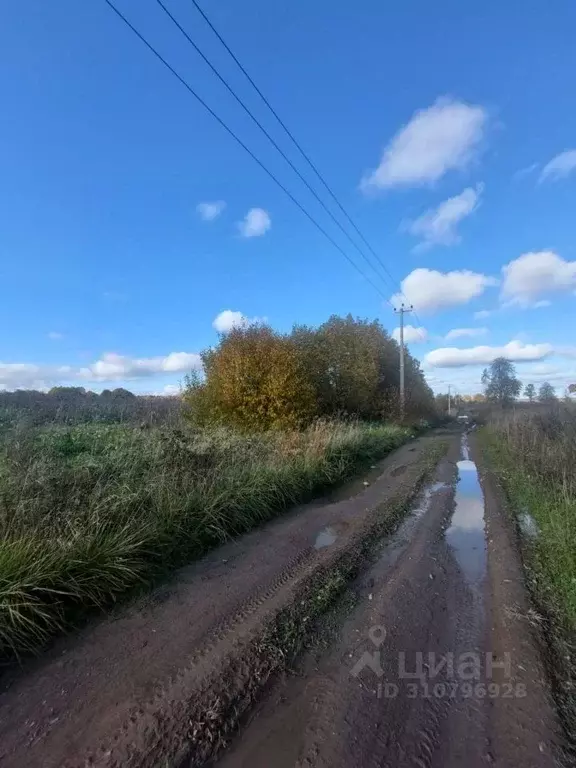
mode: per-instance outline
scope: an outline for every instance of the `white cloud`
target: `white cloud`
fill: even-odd
[[[447,341],[465,337],[476,337],[485,335],[488,331],[488,329],[484,327],[477,328],[459,328],[450,330],[446,335],[445,338]]]
[[[180,395],[181,391],[181,387],[176,384],[166,384],[159,394],[166,396],[175,396]]]
[[[27,363],[8,363],[0,362],[0,390],[5,389],[31,388],[44,389],[58,381],[68,378],[71,374],[72,369],[67,366],[44,366]]]
[[[504,357],[514,362],[523,361],[532,361],[541,360],[553,354],[555,348],[550,344],[524,344],[516,339],[501,347],[481,346],[466,348],[447,347],[433,350],[426,355],[424,360],[427,365],[437,368],[461,367],[471,365],[484,365],[489,364],[498,357]]]
[[[253,208],[248,211],[244,220],[238,224],[241,236],[247,238],[263,236],[271,227],[271,218],[266,210],[259,208]]]
[[[564,151],[556,156],[544,166],[540,176],[540,182],[548,179],[553,180],[557,180],[565,177],[576,170],[576,149]]]
[[[60,340],[63,338],[63,334],[59,332],[54,331],[50,331],[47,335],[50,340]]]
[[[240,327],[244,327],[248,325],[248,320],[240,311],[224,310],[217,315],[212,324],[215,330],[216,330],[220,333],[224,333],[228,332],[234,328]]]
[[[538,387],[542,381],[548,381],[556,388],[556,392],[560,396],[564,395],[568,386],[576,382],[576,368],[569,366],[540,364],[527,368],[521,369],[520,374],[524,384],[531,381]]]
[[[433,312],[443,308],[464,304],[483,293],[486,288],[498,284],[497,280],[488,276],[467,270],[454,271],[445,273],[425,268],[419,268],[414,270],[402,281],[401,286],[402,293],[392,296],[391,301],[395,305],[407,300],[417,311],[428,312]]]
[[[219,200],[221,201],[207,202],[202,202],[197,205],[196,211],[204,221],[213,221],[219,217],[225,209],[226,205],[225,201]]]
[[[475,188],[469,187],[460,194],[444,201],[438,207],[429,209],[417,219],[409,223],[408,230],[412,235],[422,238],[422,242],[416,248],[420,250],[436,245],[453,245],[460,242],[461,238],[457,231],[458,224],[477,209],[480,197],[484,188],[483,184],[478,184]]]
[[[411,325],[406,325],[404,328],[404,339],[405,343],[422,343],[428,341],[428,335],[427,330],[423,327],[415,327]],[[400,327],[394,329],[392,336],[398,343],[400,340]]]
[[[397,186],[421,186],[435,182],[450,170],[465,168],[472,159],[482,137],[487,118],[484,108],[447,98],[436,100],[431,107],[416,112],[411,119],[392,139],[386,148],[379,166],[364,177],[360,186],[365,190],[390,188]]]
[[[530,368],[523,370],[523,375],[526,376],[539,377],[543,377],[550,376],[562,373],[562,369],[555,365],[545,364],[536,364]]]
[[[473,314],[474,319],[485,319],[489,317],[493,314],[493,312],[488,310],[479,310],[481,311],[477,311]]]
[[[234,328],[245,328],[252,324],[266,322],[267,317],[255,317],[249,318],[239,311],[228,310],[224,310],[217,315],[212,324],[213,328],[220,333],[226,333],[230,331]]]
[[[183,373],[201,368],[201,357],[196,353],[174,352],[167,355],[149,358],[134,358],[113,353],[107,353],[90,365],[80,368],[67,365],[57,366],[40,365],[29,363],[0,363],[0,389],[32,388],[37,389],[46,389],[52,386],[65,383],[83,385],[89,382],[122,381],[169,373]]]
[[[554,292],[572,290],[576,287],[576,261],[570,262],[566,261],[552,251],[542,251],[525,253],[502,268],[503,275],[502,298],[505,303],[524,307],[547,306],[546,301],[536,301],[537,297],[543,294]]]
[[[192,370],[199,370],[202,365],[200,355],[194,353],[174,352],[167,355],[149,358],[133,358],[115,353],[106,353],[98,360],[89,366],[79,369],[79,377],[95,381],[110,381],[144,377],[160,373],[186,372]]]
[[[539,163],[532,163],[532,164],[519,170],[513,175],[513,179],[518,180],[531,174],[539,167]]]
[[[426,374],[426,380],[435,392],[446,392],[449,383],[452,387],[452,391],[461,394],[471,394],[483,391],[481,380],[481,369],[485,364],[478,366],[472,366],[445,368],[429,368]],[[547,380],[557,387],[558,394],[562,396],[568,384],[576,382],[576,367],[564,364],[561,360],[557,360],[557,365],[550,365],[547,358],[546,363],[538,363],[534,364],[521,360],[516,362],[518,376],[524,385],[532,381],[538,387],[543,380]],[[556,363],[556,359],[551,359],[551,362]]]

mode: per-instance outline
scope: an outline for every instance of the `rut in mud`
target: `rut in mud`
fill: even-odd
[[[399,449],[359,479],[328,497],[300,508],[231,543],[179,573],[177,579],[126,610],[94,624],[75,636],[57,642],[52,651],[22,670],[5,673],[0,691],[0,762],[3,767],[52,768],[95,766],[136,766],[179,765],[185,757],[199,765],[220,749],[236,719],[270,676],[282,667],[286,650],[296,651],[309,630],[307,621],[359,566],[367,543],[393,529],[431,465],[432,456],[444,446],[436,436],[424,436]],[[337,538],[329,546],[315,546],[323,533]]]
[[[455,442],[396,535],[382,546],[379,557],[355,583],[348,598],[355,602],[329,647],[307,653],[293,674],[282,679],[259,705],[219,765],[223,768],[286,768],[374,766],[436,768],[455,766],[553,766],[557,739],[556,725],[537,651],[526,624],[512,616],[512,608],[521,616],[522,587],[520,565],[505,531],[500,528],[500,514],[490,490],[485,496],[476,465],[471,459],[467,435]],[[499,552],[492,548],[492,535],[499,535]]]
[[[422,437],[394,453],[372,471],[328,500],[306,506],[230,544],[179,574],[178,580],[127,610],[57,644],[50,654],[19,672],[4,675],[0,700],[0,763],[8,768],[153,768],[184,768],[217,763],[224,768],[289,768],[377,766],[435,768],[466,765],[551,766],[558,736],[536,643],[521,618],[527,609],[520,564],[490,480],[474,464],[474,441],[460,435]],[[432,474],[416,499],[414,493],[431,470]],[[344,599],[328,610],[344,589]],[[297,657],[296,669],[286,662]]]

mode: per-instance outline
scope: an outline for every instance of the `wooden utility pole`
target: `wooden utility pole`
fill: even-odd
[[[448,387],[448,416],[451,416],[451,388],[449,384]]]
[[[404,324],[404,315],[414,310],[411,304],[408,308],[402,302],[400,309],[393,309],[400,316],[400,410],[401,420],[404,420],[405,410],[405,367]]]

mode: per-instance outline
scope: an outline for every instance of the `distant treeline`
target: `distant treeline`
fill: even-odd
[[[17,424],[35,426],[52,423],[69,425],[94,422],[103,423],[119,423],[123,422],[151,424],[165,423],[179,416],[181,406],[179,398],[155,396],[138,396],[123,388],[107,389],[98,394],[81,387],[70,387],[60,386],[44,392],[34,390],[0,391],[0,427],[13,426]]]

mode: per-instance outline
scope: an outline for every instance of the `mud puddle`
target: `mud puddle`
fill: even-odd
[[[376,568],[385,570],[391,567],[405,551],[409,545],[421,520],[427,513],[436,500],[438,495],[451,489],[451,483],[443,480],[436,480],[427,484],[421,491],[412,505],[408,513],[396,532],[382,543]]]
[[[332,545],[337,541],[338,535],[336,531],[331,527],[327,527],[319,532],[315,540],[314,544],[314,548],[318,550]]]
[[[455,496],[455,508],[450,525],[445,534],[447,542],[453,550],[461,570],[471,583],[477,584],[486,576],[487,556],[485,532],[485,503],[476,465],[470,458],[467,435],[463,434],[461,442],[461,453],[462,459],[457,462],[457,482]]]

